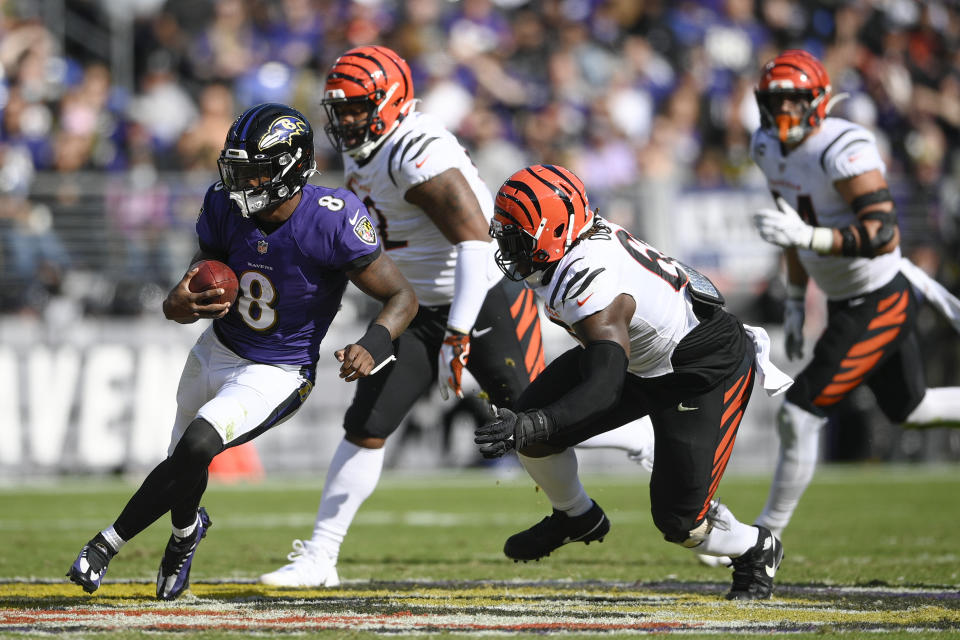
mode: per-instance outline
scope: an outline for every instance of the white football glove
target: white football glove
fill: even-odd
[[[439,353],[438,374],[441,395],[444,401],[449,398],[449,390],[452,389],[458,398],[463,398],[462,385],[462,373],[467,363],[470,350],[470,335],[448,329],[445,334]]]
[[[768,242],[785,248],[796,247],[807,249],[812,249],[820,253],[828,253],[832,247],[833,241],[833,229],[826,227],[814,227],[804,222],[799,215],[782,197],[777,197],[776,202],[778,209],[762,209],[755,212],[753,218],[754,225],[762,238]]]
[[[784,320],[783,324],[786,338],[786,353],[789,360],[802,359],[803,355],[803,346],[804,342],[803,329],[805,317],[805,302],[803,298],[788,298],[785,303]]]

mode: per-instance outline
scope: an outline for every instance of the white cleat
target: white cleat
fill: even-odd
[[[272,572],[261,575],[258,581],[262,584],[285,587],[336,587],[341,584],[336,569],[336,560],[328,556],[325,551],[308,541],[294,540],[293,545],[294,551],[287,556],[290,563]]]

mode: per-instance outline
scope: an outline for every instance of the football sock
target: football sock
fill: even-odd
[[[528,457],[518,453],[518,458],[529,475],[545,493],[554,508],[571,516],[577,516],[585,513],[593,506],[593,501],[586,493],[578,477],[578,462],[573,448],[567,448],[563,452],[540,458]]]
[[[820,432],[827,419],[809,413],[789,402],[785,402],[778,415],[778,424],[780,443],[777,463],[767,502],[756,523],[768,527],[778,538],[786,527],[806,488],[812,479],[818,458]]]
[[[334,454],[326,478],[312,536],[311,542],[323,549],[332,558],[337,559],[340,547],[358,509],[374,490],[381,474],[385,453],[384,448],[370,449],[360,447],[344,439],[340,443]]]
[[[707,535],[702,543],[692,549],[697,553],[708,555],[737,557],[752,548],[757,543],[759,536],[759,531],[757,527],[739,522],[728,509],[725,508],[720,521],[714,521],[712,529]]]
[[[174,536],[181,540],[192,536],[198,525],[200,520],[198,512],[193,523],[184,528],[179,528],[175,526],[172,527],[172,532]]]
[[[576,445],[577,448],[591,449],[596,448],[608,448],[619,449],[630,452],[639,452],[647,449],[652,450],[654,438],[652,427],[649,418],[645,417],[641,419],[592,437]]]
[[[960,387],[943,387],[939,388],[928,388],[921,402],[905,420],[905,426],[914,427],[932,427],[941,426],[960,427]]]
[[[112,525],[106,529],[105,529],[100,532],[103,537],[111,548],[116,552],[118,552],[126,542],[123,538],[119,536]]]

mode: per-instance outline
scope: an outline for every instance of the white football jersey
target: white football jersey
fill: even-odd
[[[857,222],[856,216],[834,187],[834,183],[877,169],[885,174],[885,167],[871,132],[859,125],[840,118],[825,118],[817,131],[786,156],[778,139],[761,129],[754,133],[750,147],[752,158],[765,174],[770,190],[783,198],[809,223],[815,226],[845,228]],[[900,247],[893,251],[874,258],[821,255],[811,250],[798,250],[798,255],[807,272],[830,300],[841,300],[871,292],[888,283],[900,268]]]
[[[677,345],[699,322],[693,311],[687,287],[687,275],[677,263],[649,245],[635,238],[617,224],[602,221],[612,231],[597,233],[574,246],[559,262],[549,283],[534,288],[544,302],[545,311],[550,319],[570,329],[574,324],[608,307],[619,294],[625,293],[634,298],[636,306],[629,328],[630,347],[628,372],[643,378],[657,377],[673,371],[671,357]]]
[[[452,168],[459,169],[477,197],[482,212],[488,223],[493,213],[493,197],[464,149],[436,118],[415,111],[409,114],[369,160],[360,165],[347,154],[343,155],[346,186],[360,198],[376,221],[382,246],[414,288],[421,306],[449,305],[453,298],[457,250],[419,207],[406,201],[403,196],[410,189]],[[496,243],[491,241],[488,275],[498,273],[494,258]],[[490,286],[500,279],[488,276]]]

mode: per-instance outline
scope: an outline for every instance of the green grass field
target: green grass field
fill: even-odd
[[[541,562],[515,564],[501,554],[504,539],[548,514],[549,502],[521,472],[505,476],[479,470],[412,477],[385,473],[378,490],[362,509],[341,551],[339,569],[344,588],[309,594],[329,605],[332,595],[363,591],[368,601],[346,607],[365,615],[385,604],[377,599],[420,589],[451,590],[465,598],[481,597],[476,590],[518,587],[552,600],[570,597],[564,584],[582,594],[599,585],[603,591],[628,589],[631,598],[680,598],[688,591],[713,613],[735,605],[719,602],[729,583],[729,571],[700,566],[689,551],[663,541],[650,520],[647,474],[584,477],[585,486],[612,519],[612,530],[603,544],[569,545]],[[850,588],[833,596],[821,587],[858,587],[880,602],[889,588],[907,611],[927,611],[912,627],[941,637],[960,625],[960,599],[941,595],[960,592],[960,553],[958,549],[960,467],[901,467],[879,466],[827,467],[820,470],[784,538],[785,558],[777,578],[777,600],[799,607],[793,600],[825,602],[830,610],[855,601]],[[7,624],[0,617],[0,635],[30,633],[30,625],[20,629],[12,612],[35,607],[76,611],[106,606],[156,607],[151,586],[170,527],[165,517],[127,545],[112,563],[103,588],[92,597],[65,582],[64,573],[85,541],[115,518],[138,481],[70,479],[35,485],[1,487],[0,611],[8,614]],[[260,611],[304,601],[302,592],[273,592],[250,583],[260,574],[284,563],[292,539],[309,537],[323,479],[270,479],[259,484],[211,485],[203,501],[215,523],[196,556],[192,574],[195,592],[178,603],[227,604],[254,599]],[[729,475],[718,493],[740,519],[750,522],[765,501],[768,477]],[[789,630],[822,633],[860,630],[828,617]],[[118,629],[60,626],[62,633],[107,633],[106,638],[135,637]],[[896,607],[877,624],[876,631],[903,631],[897,621],[904,614]],[[451,629],[441,624],[425,631],[447,633]],[[741,632],[762,632],[765,628],[747,625]],[[766,611],[766,605],[751,604],[750,612]],[[925,599],[923,589],[940,594]],[[574,626],[560,630],[591,631]],[[751,624],[763,624],[750,614]]]

